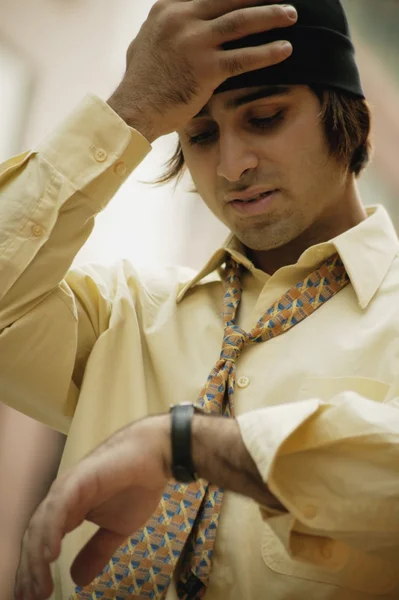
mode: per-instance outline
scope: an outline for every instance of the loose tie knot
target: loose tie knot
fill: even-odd
[[[235,326],[226,328],[220,357],[225,360],[234,361],[238,358],[248,341],[248,334],[244,331]]]

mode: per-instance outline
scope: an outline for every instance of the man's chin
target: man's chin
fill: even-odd
[[[301,233],[288,227],[280,221],[279,223],[259,224],[250,228],[240,229],[233,231],[236,236],[243,245],[250,250],[257,252],[265,252],[275,250],[283,247],[293,241]]]

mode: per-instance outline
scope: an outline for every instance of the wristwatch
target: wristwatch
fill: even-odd
[[[198,408],[192,404],[186,403],[172,406],[170,410],[171,418],[172,472],[173,476],[178,482],[185,483],[190,483],[198,480],[192,458],[192,448],[191,435],[192,421],[193,417],[196,412],[201,412]]]

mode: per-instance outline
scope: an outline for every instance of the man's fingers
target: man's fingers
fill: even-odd
[[[24,564],[25,558],[24,553],[23,542],[21,546],[21,551],[20,555],[18,568],[16,573],[14,589],[14,596],[15,600],[23,600],[23,580],[25,568]]]
[[[52,562],[57,559],[61,551],[62,540],[65,535],[79,526],[84,520],[90,506],[92,482],[92,478],[86,475],[86,469],[82,469],[78,476],[64,476],[55,481],[47,498],[43,503],[38,514],[41,519],[41,542],[44,552],[46,553],[48,562]]]
[[[72,578],[77,585],[84,587],[93,581],[102,571],[119,547],[126,541],[126,537],[109,531],[105,529],[99,529],[97,533],[92,537],[78,555],[75,560],[71,568],[71,574]]]
[[[19,566],[16,579],[15,596],[17,600],[36,600],[48,598],[51,594],[53,590],[53,584],[49,562],[45,557],[45,550],[43,546],[43,535],[42,526],[44,515],[42,504],[32,519],[25,533],[23,541]]]
[[[283,7],[277,5],[269,7],[257,7],[249,9],[236,11],[215,19],[212,23],[212,31],[216,42],[220,45],[229,41],[245,37],[249,35],[278,28],[283,28],[291,26],[296,22],[297,18],[296,11],[293,18]]]
[[[193,5],[196,9],[196,12],[201,19],[208,20],[215,19],[225,14],[245,8],[269,4],[271,5],[275,3],[275,0],[192,0]]]
[[[27,556],[27,560],[33,583],[40,592],[40,598],[48,598],[53,590],[53,582],[50,567],[50,558],[45,537],[46,527],[46,521],[49,503],[44,501],[40,506],[32,519],[27,532],[27,539],[24,545]]]
[[[44,559],[43,547],[41,545],[37,551],[33,549],[27,552],[27,561],[29,565],[29,570],[33,587],[36,591],[36,598],[49,598],[54,588],[49,562]]]
[[[15,588],[15,596],[16,600],[35,600],[39,589],[37,582],[35,582],[30,571],[29,556],[29,541],[30,534],[28,529],[24,535],[19,565],[17,572]]]
[[[221,51],[219,64],[220,68],[226,79],[235,76],[248,72],[272,66],[279,63],[288,58],[291,54],[293,49],[291,43],[284,41],[279,41],[255,47],[225,51]]]
[[[76,510],[71,510],[76,504],[76,486],[67,484],[70,482],[64,480],[63,494],[58,493],[59,484],[53,485],[48,497],[38,508],[31,520],[25,534],[22,546],[20,564],[16,580],[16,600],[43,600],[49,598],[53,590],[53,584],[50,565],[60,554],[62,538],[69,531],[75,527],[75,523],[83,519],[76,515]]]

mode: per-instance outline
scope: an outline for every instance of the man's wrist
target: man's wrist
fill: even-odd
[[[194,414],[192,419],[191,442],[192,461],[198,477],[225,489],[251,498],[260,504],[278,510],[286,510],[277,499],[273,496],[264,482],[256,466],[243,441],[238,423],[235,419],[215,416],[206,414]],[[160,445],[165,475],[167,479],[173,479],[172,466],[172,446],[171,442],[172,428],[170,413],[150,418],[154,427],[152,435],[156,443]]]
[[[171,467],[172,463],[171,440],[171,420],[169,414],[162,414],[143,419],[139,423],[144,430],[144,439],[147,444],[151,443],[152,452],[154,452],[156,456],[160,457],[162,461],[162,465],[166,480],[170,480],[173,476]],[[138,436],[133,427],[137,424],[137,422],[133,424],[132,435]]]
[[[241,436],[238,424],[235,419],[208,415],[195,415],[192,424],[192,443],[193,463],[199,476],[221,487],[234,491],[238,491],[237,487],[241,488],[241,484],[244,479],[253,479],[259,487],[264,486],[256,466],[247,451]]]
[[[232,418],[220,417],[209,415],[194,415],[192,423],[192,454],[194,466],[199,477],[225,489],[251,498],[260,504],[278,510],[285,510],[279,501],[271,493],[262,478],[255,463],[248,451],[242,438],[239,426],[236,420]]]
[[[151,121],[142,109],[137,106],[129,106],[129,103],[125,100],[125,95],[121,90],[117,89],[113,95],[108,99],[107,103],[114,111],[127,125],[140,133],[151,145],[158,137],[154,131]]]

